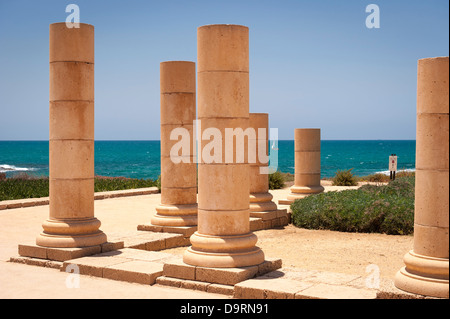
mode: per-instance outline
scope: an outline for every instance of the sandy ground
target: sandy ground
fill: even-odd
[[[397,271],[404,266],[402,259],[406,252],[412,249],[413,236],[392,236],[377,234],[359,234],[317,230],[307,230],[290,225],[281,230],[265,230],[257,233],[259,240],[258,246],[262,248],[266,255],[282,258],[284,267],[335,272],[340,273],[354,274],[365,276],[371,271],[368,265],[376,265],[380,272],[381,277],[393,279]]]

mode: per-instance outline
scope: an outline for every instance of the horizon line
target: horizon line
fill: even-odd
[[[416,139],[321,139],[321,141],[416,141]],[[111,142],[136,142],[140,141],[144,142],[153,141],[162,141],[159,139],[110,139],[112,140],[106,139],[95,139],[94,141],[106,142],[110,141]],[[49,142],[49,140],[31,140],[26,139],[22,140],[0,140],[0,142]],[[278,141],[294,141],[294,139],[278,139]]]

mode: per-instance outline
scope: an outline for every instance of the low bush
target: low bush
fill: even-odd
[[[157,187],[160,193],[161,191],[161,176],[160,174],[155,182],[155,187]],[[198,179],[198,176],[197,177]]]
[[[285,182],[285,178],[284,174],[278,171],[275,172],[269,175],[269,189],[273,190],[274,189],[282,189],[284,186]]]
[[[0,181],[0,201],[7,200],[11,200],[29,198],[49,197],[49,179],[46,177],[35,177],[23,174],[12,178],[8,178]],[[109,191],[131,189],[153,187],[157,187],[158,185],[156,180],[148,179],[136,179],[121,177],[95,177],[94,184],[94,188],[95,192]]]
[[[355,190],[347,190],[339,192],[330,192],[309,196],[303,199],[297,200],[291,205],[293,224],[298,227],[310,229],[324,229],[348,232],[384,233],[394,235],[404,235],[413,233],[414,223],[414,177],[407,177],[394,180],[386,185],[379,186],[373,185],[365,185]]]
[[[347,170],[338,170],[332,180],[334,186],[356,186],[358,182],[357,176],[356,178],[351,171],[353,170],[351,169]]]
[[[360,178],[360,181],[370,182],[383,183],[388,182],[390,181],[390,177],[387,175],[381,173],[378,173],[374,174],[366,176]]]
[[[22,178],[18,177],[16,178],[8,178],[0,181],[0,201],[5,200],[10,200],[28,198],[32,198],[49,197],[49,178]]]
[[[141,179],[118,177],[113,178],[109,178],[95,177],[95,192],[111,191],[118,190],[132,189],[152,187],[156,187],[157,185],[156,181],[149,179]]]

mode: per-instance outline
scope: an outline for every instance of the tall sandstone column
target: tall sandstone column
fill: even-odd
[[[198,28],[198,117],[201,122],[201,131],[199,151],[201,156],[198,167],[198,230],[190,238],[192,245],[185,253],[183,259],[186,264],[207,267],[227,268],[257,265],[264,262],[264,253],[256,246],[257,236],[250,231],[249,214],[249,181],[248,158],[237,158],[240,147],[246,144],[242,140],[224,148],[226,137],[225,131],[248,128],[249,114],[249,35],[247,27],[236,25],[209,25]]]
[[[448,57],[422,59],[418,61],[416,152],[415,211],[414,240],[413,250],[407,253],[404,257],[405,266],[397,274],[395,278],[395,285],[399,288],[408,292],[430,296],[448,298],[449,294],[449,61]]]
[[[36,242],[38,246],[68,248],[92,246],[101,244],[106,242],[106,235],[99,230],[101,222],[94,217],[94,26],[86,24],[80,24],[80,28],[67,28],[65,23],[50,24],[50,92],[49,151],[49,178],[50,182],[49,217],[43,224],[43,231],[37,238]]]
[[[276,211],[278,208],[276,204],[272,201],[273,197],[269,192],[269,179],[268,170],[269,162],[261,161],[262,160],[261,156],[267,156],[268,160],[268,146],[269,124],[269,117],[267,113],[249,113],[249,120],[250,126],[256,133],[256,138],[254,142],[255,147],[256,159],[255,163],[249,163],[250,175],[250,215],[260,212]],[[260,135],[258,131],[262,128],[265,132],[265,135]]]
[[[197,163],[194,157],[193,142],[194,135],[193,122],[196,118],[196,86],[195,63],[186,61],[168,61],[160,64],[161,115],[161,204],[156,207],[157,214],[152,217],[151,225],[176,227],[183,226],[197,226]],[[175,144],[185,142],[185,150],[189,149],[191,151],[183,153]],[[172,149],[178,150],[172,157],[170,153]],[[187,136],[177,135],[184,132],[189,134]]]
[[[295,129],[295,178],[294,185],[290,189],[291,193],[288,195],[286,200],[280,200],[279,204],[291,204],[297,199],[303,198],[309,195],[323,192],[324,190],[320,183],[321,175],[321,153],[320,148],[321,144],[320,129]]]

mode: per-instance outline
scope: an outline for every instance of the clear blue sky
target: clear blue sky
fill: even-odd
[[[270,127],[279,128],[279,139],[293,139],[294,128],[322,128],[322,139],[415,139],[417,59],[449,55],[449,2],[445,0],[340,0],[279,0],[181,0],[158,1],[54,0],[0,0],[0,140],[48,140],[48,40],[49,24],[67,20],[66,6],[72,2],[80,7],[81,22],[93,24],[96,29],[96,109],[95,132],[97,140],[159,139],[159,62],[171,60],[196,61],[196,28],[206,24],[241,24],[250,27],[250,111],[270,113]],[[366,6],[373,3],[380,7],[380,29],[366,29]]]

